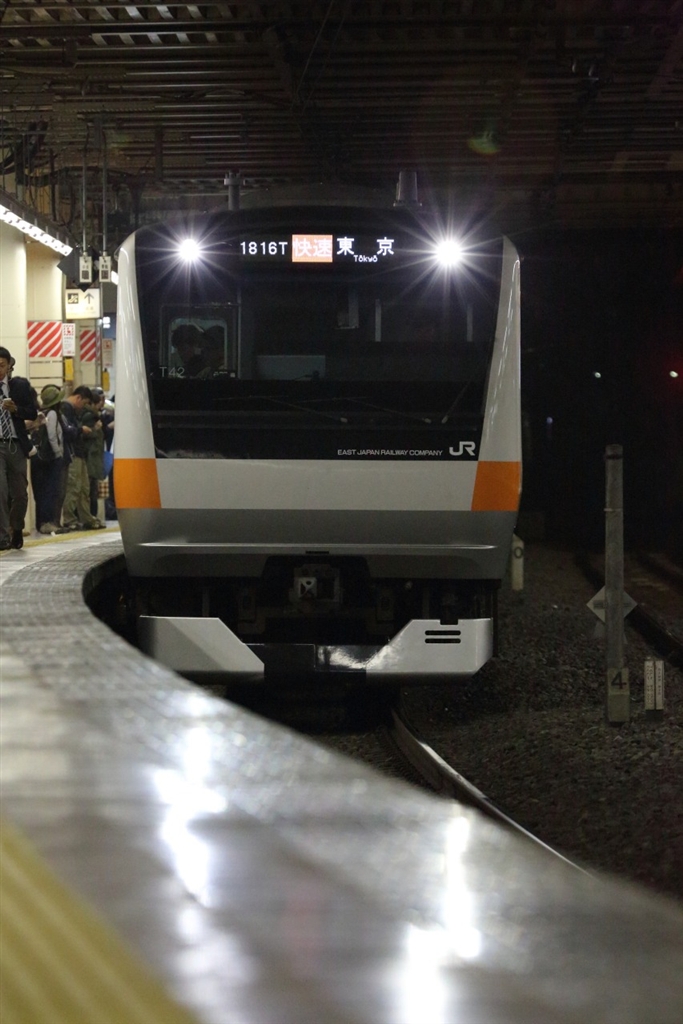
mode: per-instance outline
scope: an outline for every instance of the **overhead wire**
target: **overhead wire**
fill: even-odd
[[[293,106],[299,102],[302,89],[310,64],[323,35],[325,28],[335,6],[337,0],[330,0],[327,10],[323,18],[312,46],[310,50],[294,94]],[[350,6],[351,0],[346,0],[345,4],[338,22],[336,31],[329,48],[327,56],[312,85],[303,103],[299,106],[298,113],[303,113],[311,99],[316,86],[327,65],[330,56],[333,51]]]
[[[326,69],[330,58],[334,50],[352,0],[347,0],[338,21],[336,31],[328,48],[326,56],[323,62],[314,81],[309,90],[305,100],[300,109],[302,113],[308,104],[319,81]],[[297,90],[297,97],[301,85],[303,81],[303,74]],[[324,23],[320,30],[319,37],[322,31]],[[313,49],[309,57],[309,61],[313,53]],[[330,5],[331,7],[334,0]]]

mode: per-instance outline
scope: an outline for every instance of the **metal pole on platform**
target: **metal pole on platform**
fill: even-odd
[[[240,191],[241,177],[239,172],[228,171],[224,178],[224,183],[228,188],[228,207],[231,211],[240,209]]]
[[[606,470],[605,547],[605,618],[606,636],[607,702],[606,710],[608,722],[617,724],[627,722],[630,716],[630,698],[628,672],[624,665],[624,602],[623,513],[623,450],[621,445],[608,445],[605,452]]]

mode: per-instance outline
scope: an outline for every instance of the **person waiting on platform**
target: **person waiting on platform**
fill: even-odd
[[[31,479],[36,508],[36,528],[40,533],[49,534],[60,532],[59,522],[61,509],[60,498],[60,488],[63,466],[64,440],[60,407],[66,392],[55,385],[47,385],[41,391],[40,400],[44,418],[44,424],[40,425],[34,435],[36,448],[36,452],[31,461]]]
[[[109,399],[105,398],[104,407],[101,414],[102,418],[105,447],[104,461],[106,477],[103,483],[105,514],[105,520],[117,520],[115,501],[113,474],[113,469],[115,421],[115,412],[114,395]]]
[[[81,422],[82,413],[87,404],[92,402],[92,391],[87,387],[80,384],[62,404],[63,427],[69,461],[65,497],[63,507],[63,526],[69,530],[86,529],[105,529],[105,525],[90,513],[90,489],[85,454],[85,438],[91,433],[93,428]]]
[[[23,532],[28,502],[28,480],[27,459],[32,443],[26,431],[25,420],[34,421],[38,413],[28,379],[11,376],[12,356],[6,348],[0,346],[0,550],[19,549],[23,547]]]
[[[97,517],[98,507],[98,494],[100,481],[104,478],[104,458],[105,442],[103,418],[103,412],[105,401],[105,395],[103,389],[99,387],[91,388],[93,397],[92,402],[86,405],[82,414],[82,423],[92,428],[90,432],[85,439],[85,456],[89,482],[89,507],[91,515]]]

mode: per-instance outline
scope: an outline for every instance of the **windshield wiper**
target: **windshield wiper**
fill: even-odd
[[[361,398],[341,396],[329,399],[305,399],[301,402],[291,402],[271,395],[255,394],[239,396],[229,396],[218,399],[218,404],[231,403],[241,401],[264,401],[280,407],[308,413],[343,424],[348,424],[351,410],[347,410],[347,415],[330,413],[315,407],[321,403],[326,402],[330,405],[334,403],[344,402],[351,406],[355,405],[360,407],[387,415],[407,419],[412,421],[430,425],[435,421],[430,417],[398,409],[387,407],[373,403]]]
[[[466,382],[446,412],[442,417],[440,421],[442,425],[447,423],[451,417],[456,411],[463,397],[470,387],[475,382],[473,377],[470,380]]]
[[[331,420],[334,422],[346,424],[349,420],[345,417],[324,412],[311,408],[303,404],[289,402],[268,395],[252,394],[244,396],[232,396],[218,399],[219,403],[256,400],[268,402],[278,406],[306,413],[311,413],[317,416]]]
[[[382,406],[369,402],[364,399],[353,397],[340,396],[340,397],[328,399],[311,399],[306,401],[312,403],[327,401],[330,403],[341,402],[358,405],[368,409],[384,413],[388,415],[407,418],[422,423],[430,424],[434,421],[432,419],[418,414]],[[345,418],[343,422],[348,422]]]
[[[431,418],[414,413],[408,412],[404,410],[398,410],[374,404],[362,399],[352,398],[347,400],[366,408],[385,413],[390,415],[399,416],[423,423],[430,424],[433,422]]]

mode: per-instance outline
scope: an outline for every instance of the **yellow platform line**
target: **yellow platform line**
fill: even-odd
[[[29,548],[42,545],[61,542],[88,536],[107,534],[111,535],[119,532],[119,527],[117,526],[109,527],[105,530],[77,530],[62,534],[46,535],[35,538],[24,538],[23,548]],[[0,552],[0,558],[17,550],[15,549],[8,549]]]
[[[0,1021],[4,1024],[197,1024],[197,1018],[169,997],[151,971],[142,966],[117,935],[103,920],[61,883],[23,835],[4,820],[0,824]]]

